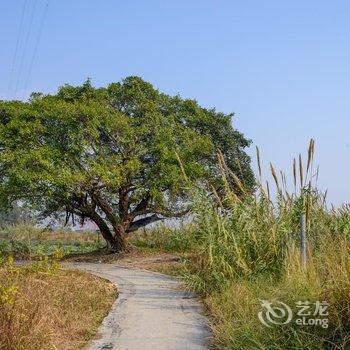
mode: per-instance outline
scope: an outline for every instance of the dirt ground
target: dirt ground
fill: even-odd
[[[98,263],[117,264],[121,266],[130,267],[154,271],[162,272],[175,269],[181,265],[182,257],[173,253],[151,252],[138,251],[137,249],[132,249],[128,252],[117,254],[106,254],[105,249],[91,253],[71,255],[63,259],[68,262],[77,262]]]

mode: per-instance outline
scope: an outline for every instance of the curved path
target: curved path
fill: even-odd
[[[179,283],[176,279],[162,274],[141,270],[134,269],[108,264],[80,263],[68,263],[67,267],[86,271],[109,280],[118,286],[119,295],[110,312],[98,330],[100,338],[95,340],[88,346],[88,350],[107,349],[130,350],[203,350],[209,348],[210,333],[206,318],[201,315],[202,308],[193,295],[180,289]]]

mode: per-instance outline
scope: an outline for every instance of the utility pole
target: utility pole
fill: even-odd
[[[305,213],[302,213],[300,221],[301,231],[300,242],[301,256],[301,260],[304,271],[307,267],[307,261],[306,242],[306,217]]]

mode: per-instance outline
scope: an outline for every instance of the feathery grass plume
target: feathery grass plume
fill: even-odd
[[[208,186],[211,190],[219,206],[219,207],[224,208],[224,207],[219,195],[218,194],[214,186],[208,182],[207,184]]]
[[[323,206],[326,202],[326,198],[328,193],[328,190],[326,190],[323,196],[322,203]]]
[[[245,187],[243,183],[238,177],[237,175],[233,173],[230,169],[228,169],[230,174],[232,177],[235,183],[239,189],[243,194],[247,194]]]
[[[312,139],[312,153],[313,157],[315,153],[315,141],[316,140]]]
[[[283,177],[285,185],[285,189],[287,192],[287,180],[286,175],[283,171]]]
[[[240,201],[239,197],[236,194],[232,189],[228,181],[227,177],[226,172],[228,169],[225,162],[224,157],[219,148],[217,151],[217,155],[219,166],[220,171],[222,179],[223,180],[226,192],[226,196],[229,197],[227,198],[234,202]]]
[[[256,153],[257,159],[258,169],[260,182],[261,184],[262,178],[261,162],[260,156],[260,152],[258,146],[256,146]]]
[[[293,203],[293,195],[291,195],[287,192],[289,191],[285,191],[286,201],[286,205],[290,208]]]
[[[281,181],[281,189],[285,188],[284,187],[284,184],[283,173],[280,169],[279,173]]]
[[[296,194],[297,177],[296,172],[296,160],[294,157],[293,162],[293,178],[294,190]]]
[[[314,139],[311,139],[310,142],[308,150],[307,159],[306,175],[305,176],[307,177],[309,173],[309,169],[310,171],[310,175],[309,188],[311,188],[311,184],[313,176],[313,163],[315,148],[315,143]]]
[[[269,201],[271,202],[271,197],[270,192],[269,183],[270,182],[266,181],[266,188]]]
[[[308,151],[308,155],[307,166],[306,175],[307,175],[310,169],[310,165],[311,167],[311,172],[310,181],[311,183],[312,175],[312,164],[314,156],[314,141],[315,140],[311,139],[309,144]],[[311,184],[310,185],[311,187]]]
[[[277,189],[280,192],[281,191],[277,175],[275,170],[271,162],[270,165],[271,173],[274,179]]]
[[[223,155],[220,149],[217,150],[217,155],[219,166],[220,172],[224,183],[228,190],[230,188],[229,184],[227,180],[226,171],[225,163]]]
[[[180,157],[176,151],[175,153],[176,157],[178,162],[183,176],[186,182],[189,182],[189,180],[187,176],[182,162],[180,158]]]
[[[280,174],[282,183],[282,187],[286,192],[287,190],[287,184],[286,177],[284,172],[280,171]]]
[[[235,174],[232,171],[227,165],[223,155],[220,149],[218,149],[219,156],[219,160],[220,168],[222,168],[222,172],[224,177],[226,178],[226,182],[232,192],[234,192],[230,186],[228,181],[227,178],[227,173],[232,177],[237,187],[242,193],[242,194],[246,194],[246,191],[245,186],[241,179]]]
[[[266,189],[261,185],[260,185],[259,189],[260,193],[266,201],[270,201],[270,199]],[[258,191],[255,195],[257,197],[259,193]]]
[[[217,148],[217,156],[219,164],[221,170],[224,169],[224,158],[223,154],[220,149],[221,148]]]
[[[303,187],[303,171],[302,158],[300,153],[299,155],[299,170],[300,182],[300,186]]]
[[[318,164],[315,176],[315,187],[317,188],[318,181],[319,175],[319,166]]]

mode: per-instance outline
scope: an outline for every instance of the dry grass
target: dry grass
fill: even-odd
[[[45,255],[50,256],[64,256],[73,254],[90,252],[103,247],[105,243],[98,233],[94,232],[86,232],[64,231],[58,230],[52,231],[27,224],[18,224],[14,225],[10,225],[0,228],[0,254],[8,256],[13,256],[19,259],[38,259]]]
[[[95,333],[99,324],[107,313],[116,297],[115,287],[107,281],[85,273],[74,271],[56,270],[55,266],[45,263],[38,263],[32,267],[14,268],[11,264],[0,268],[0,349],[13,350],[56,349],[80,349]]]
[[[66,232],[62,231],[62,232],[59,231],[57,232],[48,233],[45,237],[46,240],[51,240],[55,241],[68,242],[72,241],[77,242],[93,242],[97,240],[103,240],[97,233],[89,232],[79,233],[81,232]]]
[[[343,239],[335,241],[325,237],[323,244],[321,256],[317,256],[317,252],[308,252],[309,263],[307,272],[303,270],[299,252],[292,249],[285,260],[282,278],[276,278],[270,274],[261,275],[254,279],[245,278],[236,280],[232,279],[218,291],[213,291],[207,294],[204,299],[207,309],[212,317],[212,327],[216,342],[216,349],[274,349],[278,350],[291,349],[337,349],[349,349],[350,339],[350,316],[349,297],[350,293],[349,242]],[[326,300],[329,304],[328,329],[318,326],[307,326],[301,327],[292,322],[283,327],[279,326],[268,328],[259,322],[257,316],[261,308],[260,300],[281,300],[291,307],[295,316],[298,311],[295,306],[296,301],[307,300],[311,303]]]
[[[101,239],[97,233],[88,231],[84,232],[66,231],[51,231],[47,229],[34,226],[30,224],[17,224],[13,225],[8,225],[0,228],[0,239],[22,240],[20,241],[26,240],[28,241],[33,240],[48,241],[71,242],[71,241],[78,242],[93,242],[97,240]]]

